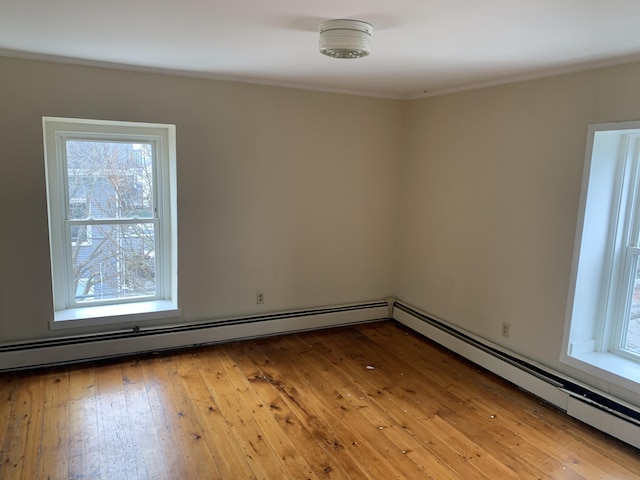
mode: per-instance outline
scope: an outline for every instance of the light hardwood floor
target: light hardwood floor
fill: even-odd
[[[0,375],[0,479],[16,479],[355,479],[430,478],[437,479],[640,479],[640,451],[597,432],[391,321],[378,323],[205,347],[191,350]]]

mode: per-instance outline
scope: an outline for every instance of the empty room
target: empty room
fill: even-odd
[[[0,1],[0,200],[0,479],[524,479],[640,479],[640,185],[640,3],[633,1],[428,1],[233,2],[190,0],[175,2]]]

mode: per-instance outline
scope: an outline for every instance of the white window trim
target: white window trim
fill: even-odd
[[[52,117],[43,117],[43,128],[49,222],[54,308],[54,316],[49,325],[53,329],[133,322],[181,316],[177,301],[177,242],[176,137],[174,125],[146,123],[122,122]],[[164,256],[159,264],[166,269],[160,273],[159,295],[152,298],[146,297],[138,300],[126,299],[106,305],[89,304],[80,306],[70,305],[68,298],[69,283],[64,265],[68,258],[70,246],[63,244],[64,213],[66,199],[61,182],[65,178],[62,168],[60,139],[71,134],[75,137],[106,139],[153,141],[157,150],[156,179],[154,187],[164,194],[158,196],[158,217],[163,219],[164,227],[158,238],[158,248],[156,253]]]
[[[633,202],[637,189],[640,148],[640,121],[589,125],[579,213],[576,235],[562,351],[560,360],[564,363],[605,381],[640,394],[640,364],[636,358],[627,358],[615,347],[620,338],[615,334],[622,304],[628,292],[620,292],[625,272],[624,264],[614,260],[640,222],[640,211],[630,212],[626,210]],[[604,132],[608,141],[601,151],[594,151],[594,139],[597,132]],[[633,142],[633,148],[623,149],[625,141]],[[630,222],[619,222],[622,217],[631,218]],[[626,157],[621,155],[622,150],[626,152]]]
[[[132,322],[138,323],[145,321],[180,317],[181,311],[173,301],[155,301],[139,302],[68,309],[57,312],[55,321],[50,322],[50,329],[55,330],[60,329],[86,327],[100,325],[120,324]]]

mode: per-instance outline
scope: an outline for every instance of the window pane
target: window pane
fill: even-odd
[[[91,226],[81,224],[77,225],[70,225],[70,236],[73,247],[79,243],[81,244],[88,245],[91,241]]]
[[[134,143],[79,140],[66,140],[67,179],[69,196],[68,219],[92,218],[97,219],[132,218],[153,218],[154,212],[152,173],[153,175],[152,147],[150,143]],[[84,211],[78,209],[77,204],[85,204]]]
[[[634,281],[633,292],[630,309],[627,321],[623,328],[622,337],[622,349],[634,354],[640,355],[640,261],[636,260],[635,277]]]
[[[86,302],[133,297],[156,296],[155,230],[153,223],[137,223],[131,224],[91,225],[91,243],[72,242],[73,293],[75,292],[75,302]]]

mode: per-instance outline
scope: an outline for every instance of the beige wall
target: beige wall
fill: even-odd
[[[583,379],[606,390],[614,389],[559,364],[567,301],[586,142],[587,123],[640,119],[640,65],[635,64],[414,101],[410,107],[407,152],[402,165],[402,194],[400,211],[400,268],[398,290],[403,300],[423,310],[535,360]],[[510,338],[500,336],[502,322],[510,323]],[[638,403],[638,396],[626,395]]]
[[[2,216],[0,287],[0,342],[47,337],[55,333],[47,330],[52,311],[41,116],[54,116],[173,123],[177,126],[179,246],[179,301],[186,321],[375,300],[394,292],[394,233],[386,222],[397,212],[398,182],[396,163],[403,136],[402,123],[405,106],[402,102],[223,82],[0,58],[0,184]],[[260,307],[254,302],[257,289],[265,293],[265,303]],[[76,332],[56,331],[57,336]]]
[[[47,337],[51,303],[41,123],[42,115],[175,123],[178,135],[179,267],[180,303],[187,321],[379,299],[395,294],[402,300],[476,334],[607,390],[605,385],[559,364],[588,123],[640,119],[640,63],[406,102],[9,59],[0,59],[1,211],[3,222],[0,250],[0,342]],[[255,306],[255,291],[265,291],[265,306]],[[499,336],[504,321],[511,323],[510,339]]]

